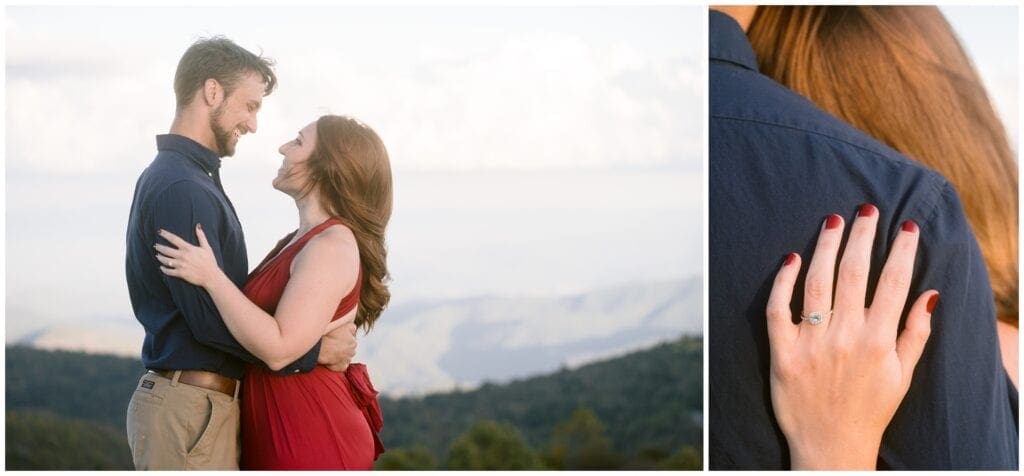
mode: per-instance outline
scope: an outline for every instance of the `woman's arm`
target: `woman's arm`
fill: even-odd
[[[1003,365],[1015,388],[1019,388],[1018,363],[1018,344],[1019,340],[1018,333],[1018,328],[1001,320],[997,321],[997,331],[1000,343],[1000,348]]]
[[[897,337],[899,322],[908,295],[919,234],[916,224],[907,221],[896,237],[880,278],[870,308],[864,308],[872,245],[878,221],[877,208],[864,204],[855,220],[840,264],[833,303],[833,276],[843,233],[842,218],[833,214],[825,222],[807,272],[802,316],[799,325],[793,323],[790,302],[801,264],[800,256],[790,254],[777,275],[767,306],[768,330],[771,355],[771,389],[773,409],[789,445],[793,469],[875,469],[879,448],[884,431],[909,389],[913,371],[923,351],[930,332],[930,316],[939,294],[933,290],[924,292],[911,307],[903,332]],[[811,317],[811,312],[821,312],[824,317],[818,325],[803,316]]]
[[[161,235],[178,248],[156,245],[164,273],[205,288],[212,298],[230,332],[246,348],[273,370],[282,368],[302,355],[325,333],[338,303],[355,284],[359,262],[355,240],[350,231],[342,227],[331,227],[310,240],[292,262],[291,275],[274,316],[268,314],[249,300],[217,266],[201,227],[197,226],[196,231],[200,246],[196,247],[169,232],[161,231]]]

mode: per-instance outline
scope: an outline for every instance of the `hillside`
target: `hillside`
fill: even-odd
[[[484,419],[508,423],[520,430],[529,446],[539,449],[549,442],[555,424],[571,417],[577,408],[588,408],[607,429],[613,448],[627,457],[654,450],[671,452],[683,446],[699,446],[702,435],[702,374],[701,341],[697,339],[682,339],[623,357],[587,365],[575,370],[565,369],[550,375],[515,381],[505,385],[486,384],[475,391],[438,394],[420,398],[382,399],[385,421],[384,440],[391,448],[422,444],[440,458],[450,443],[477,420]]]
[[[382,436],[389,451],[379,463],[396,467],[468,467],[451,457],[490,422],[522,441],[538,465],[569,467],[562,459],[552,460],[558,437],[584,427],[601,445],[599,453],[615,456],[607,464],[617,467],[691,467],[700,451],[702,378],[701,339],[684,338],[643,351],[539,377],[523,379],[500,385],[486,384],[477,390],[430,395],[416,398],[381,399],[386,425]],[[129,469],[123,419],[131,393],[142,370],[141,362],[134,359],[8,346],[6,358],[7,386],[7,469]],[[664,466],[678,460],[682,466]]]
[[[419,395],[479,386],[486,380],[497,383],[558,371],[561,366],[575,366],[649,347],[671,336],[702,333],[701,305],[702,281],[694,277],[683,280],[626,284],[564,295],[530,296],[480,296],[465,298],[391,303],[369,335],[360,335],[358,359],[372,369],[376,389],[392,397]],[[19,345],[48,350],[84,351],[138,358],[144,335],[141,325],[132,317],[115,318],[108,316],[55,323],[39,318],[33,331],[14,335],[8,326],[8,345]]]
[[[131,454],[126,442],[124,428],[117,428],[91,421],[57,416],[49,412],[29,410],[7,410],[6,415],[6,469],[13,470],[108,470],[131,469]]]

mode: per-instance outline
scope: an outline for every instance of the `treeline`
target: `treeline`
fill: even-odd
[[[515,426],[490,420],[478,420],[450,444],[441,463],[432,451],[422,445],[388,450],[375,465],[376,470],[424,470],[437,469],[460,470],[606,470],[629,469],[700,470],[702,466],[700,446],[683,446],[671,455],[659,447],[647,446],[639,453],[627,459],[612,447],[604,426],[589,409],[580,408],[568,419],[555,425],[549,445],[537,450],[530,447]]]
[[[603,469],[653,469],[697,454],[694,469],[699,469],[702,437],[702,339],[683,338],[647,350],[569,370],[500,385],[486,384],[473,391],[430,395],[423,398],[381,399],[385,423],[382,437],[388,447],[402,450],[390,454],[404,456],[411,453],[419,463],[433,462],[435,466],[415,466],[422,469],[455,468],[452,458],[453,445],[475,435],[501,433],[509,440],[514,432],[548,469],[582,469],[570,457],[568,463],[560,463],[558,446],[574,438],[592,454],[602,453],[608,456],[599,466]],[[377,467],[391,465],[390,459],[382,459]],[[586,464],[598,464],[591,457]],[[497,422],[496,427],[485,422]]]
[[[486,384],[477,390],[430,395],[425,397],[380,400],[385,420],[383,439],[388,450],[377,463],[377,469],[701,469],[702,374],[701,339],[685,338],[647,350],[570,370],[500,385]],[[124,425],[128,401],[143,369],[139,360],[79,353],[42,351],[23,347],[6,348],[6,469],[132,469]]]
[[[144,369],[139,360],[112,356],[59,351],[45,351],[16,346],[6,348],[5,364],[6,418],[6,469],[101,470],[132,469],[131,456],[127,443],[125,424],[128,401]]]
[[[124,425],[119,428],[93,421],[58,416],[46,411],[26,410],[6,410],[6,470],[117,470],[132,469],[131,454],[127,444]]]

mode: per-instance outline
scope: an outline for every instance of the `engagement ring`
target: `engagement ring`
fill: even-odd
[[[809,321],[813,325],[817,325],[823,322],[824,320],[832,315],[833,311],[829,311],[825,312],[814,311],[806,315],[801,314],[801,319]]]

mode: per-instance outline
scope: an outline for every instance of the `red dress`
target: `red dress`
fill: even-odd
[[[345,373],[338,373],[319,365],[308,374],[278,375],[261,366],[252,365],[248,367],[241,392],[242,469],[260,470],[283,469],[371,469],[375,459],[384,450],[378,435],[382,425],[378,402],[364,365],[353,363]],[[256,304],[273,316],[290,276],[290,266],[294,257],[312,237],[334,224],[343,224],[339,219],[332,218],[314,228],[290,246],[284,248],[296,232],[287,235],[251,274],[243,291]],[[340,303],[332,320],[348,314],[358,304],[361,275],[356,286]]]

